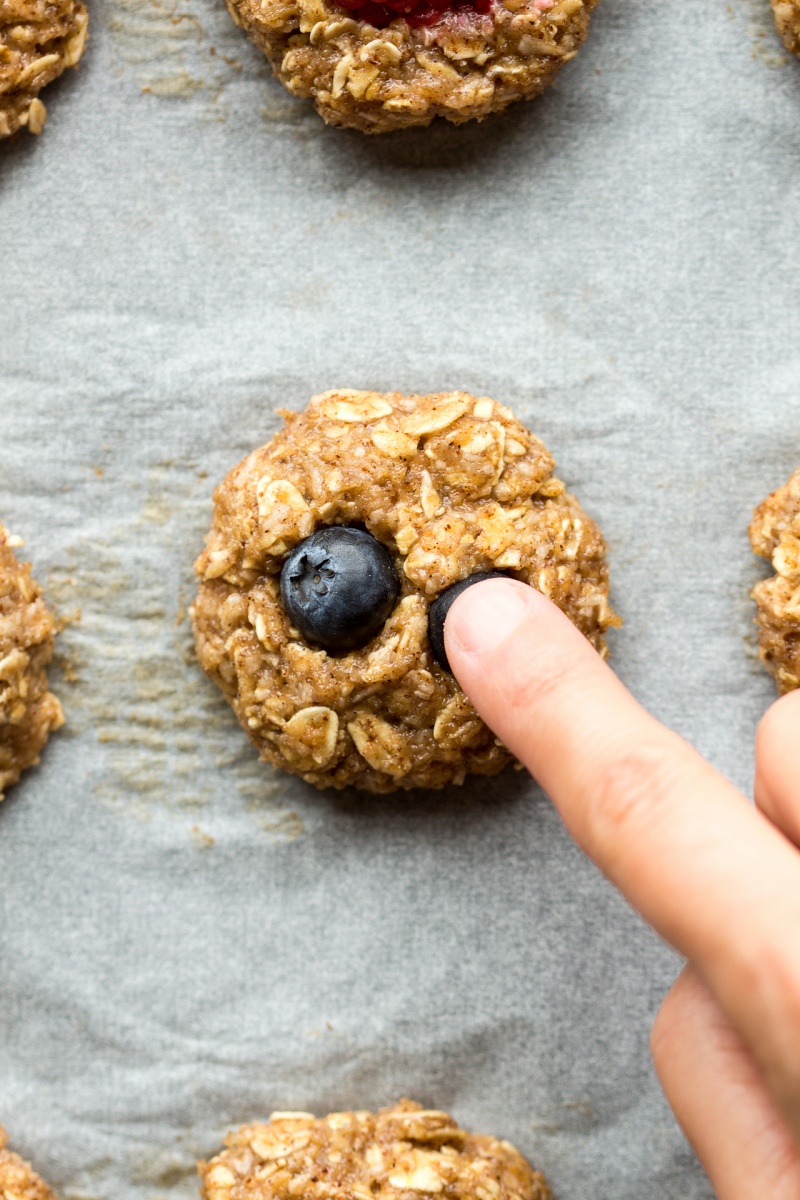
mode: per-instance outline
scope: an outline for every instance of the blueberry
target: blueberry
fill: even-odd
[[[447,657],[444,638],[445,620],[453,603],[459,595],[472,585],[493,578],[508,578],[507,572],[487,571],[475,573],[457,582],[441,592],[429,606],[428,621],[428,637],[434,657],[442,669],[452,673]]]
[[[329,526],[318,531],[298,544],[285,560],[280,577],[281,594],[286,614],[305,639],[331,650],[351,649],[367,643],[381,627],[391,612],[400,593],[400,583],[392,560],[386,548],[364,529],[344,526]]]

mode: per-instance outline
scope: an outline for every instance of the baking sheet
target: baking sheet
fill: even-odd
[[[708,0],[702,5],[603,0],[588,44],[548,96],[478,126],[438,127],[375,139],[325,128],[308,105],[286,94],[216,0],[92,0],[91,42],[82,68],[48,90],[46,133],[0,147],[0,238],[4,303],[0,331],[0,515],[25,540],[37,574],[66,625],[53,678],[69,722],[0,811],[0,1121],[66,1200],[181,1200],[196,1193],[193,1159],[214,1152],[226,1128],[276,1109],[374,1107],[406,1094],[452,1110],[464,1124],[510,1137],[551,1177],[559,1200],[701,1200],[711,1192],[662,1099],[646,1053],[649,1024],[678,964],[571,845],[547,799],[519,773],[443,793],[378,799],[323,795],[260,766],[226,706],[193,664],[186,612],[214,481],[277,427],[275,412],[332,385],[419,390],[460,387],[510,403],[555,452],[561,474],[603,526],[610,543],[614,599],[627,624],[613,639],[613,664],[634,693],[744,787],[750,786],[752,730],[774,691],[757,664],[748,591],[760,574],[744,534],[751,508],[797,465],[800,422],[800,71],[775,41],[766,0]]]

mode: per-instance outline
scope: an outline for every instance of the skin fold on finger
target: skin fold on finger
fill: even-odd
[[[768,709],[759,726],[756,738],[756,765],[754,791],[756,804],[796,845],[800,845],[800,690],[784,695]]]
[[[473,585],[455,601],[444,626],[447,654],[457,678],[483,718],[530,770],[551,796],[571,834],[644,917],[687,958],[692,960],[762,1065],[770,1085],[800,1137],[800,856],[783,835],[691,747],[644,711],[565,616],[543,595],[517,581],[495,580]]]
[[[720,1200],[796,1200],[800,1194],[800,1153],[789,1126],[768,1091],[761,1070],[707,988],[691,967],[686,968],[665,999],[653,1029],[651,1047],[658,1076],[676,1117],[709,1176]]]

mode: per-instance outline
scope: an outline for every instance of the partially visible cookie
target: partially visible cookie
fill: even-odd
[[[88,13],[85,5],[78,0],[0,0],[0,137],[8,136],[24,125],[34,134],[41,133],[46,117],[46,109],[39,97],[39,92],[67,68],[76,66],[83,52],[87,34]]]
[[[55,1195],[49,1187],[33,1170],[31,1166],[16,1154],[7,1149],[7,1136],[5,1131],[0,1125],[0,1200],[55,1200]]]
[[[428,124],[438,115],[456,124],[504,110],[513,101],[535,97],[551,84],[563,65],[573,59],[587,35],[590,13],[599,0],[363,0],[226,0],[231,14],[269,58],[277,76],[294,95],[312,98],[320,115],[330,124],[379,133],[403,127]]]
[[[800,467],[785,485],[774,492],[756,509],[749,530],[753,552],[771,560],[776,573],[756,586],[752,594],[758,607],[757,620],[759,627],[760,656],[767,669],[775,678],[781,693],[800,687]]]
[[[22,543],[10,537],[0,524],[0,801],[6,789],[18,780],[22,771],[36,763],[51,731],[63,724],[63,715],[58,699],[48,690],[46,667],[52,656],[54,645],[54,624],[43,599],[40,587],[32,578],[29,564],[18,562],[12,549]]]
[[[435,1197],[451,1200],[553,1200],[547,1182],[508,1141],[464,1131],[449,1114],[425,1109],[407,1100],[373,1114],[365,1111],[333,1113],[319,1120],[307,1113],[274,1113],[268,1123],[245,1126],[227,1139],[227,1149],[208,1162],[199,1164],[203,1200],[424,1200]]]
[[[800,56],[800,0],[771,0],[777,28],[787,50]]]

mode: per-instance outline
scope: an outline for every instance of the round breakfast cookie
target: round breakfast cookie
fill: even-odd
[[[552,474],[554,462],[546,448],[500,403],[458,392],[421,396],[340,390],[316,396],[301,415],[284,412],[285,426],[270,442],[245,458],[216,489],[213,524],[195,568],[201,581],[192,615],[200,664],[224,692],[262,757],[320,787],[353,785],[373,792],[461,783],[467,773],[496,774],[511,757],[482,722],[443,662],[436,660],[429,637],[429,608],[446,589],[475,574],[498,570],[530,584],[552,598],[603,655],[605,629],[620,622],[609,605],[604,541],[598,528]]]
[[[16,1154],[7,1149],[7,1136],[4,1129],[0,1126],[0,1200],[55,1200],[54,1193],[35,1173],[29,1164]]]
[[[76,66],[83,52],[87,34],[88,14],[85,5],[78,0],[0,0],[0,137],[8,136],[24,125],[34,134],[41,133],[46,117],[46,109],[39,97],[39,92],[67,68]]]
[[[385,0],[227,0],[230,13],[269,58],[278,77],[296,96],[312,97],[319,113],[329,124],[378,133],[412,125],[426,125],[438,115],[456,124],[504,110],[512,101],[535,97],[551,84],[561,67],[574,57],[588,33],[590,13],[599,0]]]
[[[29,565],[17,561],[12,548],[23,543],[10,537],[0,524],[0,801],[6,789],[18,780],[22,771],[36,763],[51,731],[63,724],[63,715],[58,699],[48,691],[46,669],[54,649],[54,626],[38,585],[32,578]]]
[[[459,1200],[553,1200],[547,1182],[508,1141],[464,1131],[448,1113],[423,1109],[408,1100],[374,1114],[365,1111],[335,1113],[319,1120],[306,1113],[273,1113],[268,1123],[245,1126],[227,1139],[228,1149],[207,1163],[199,1163],[203,1200],[379,1200],[424,1200],[433,1196]]]
[[[787,50],[800,56],[800,0],[771,0],[777,28]]]
[[[781,693],[800,687],[800,467],[785,485],[774,492],[756,509],[749,530],[753,552],[771,560],[776,574],[758,583],[752,593],[757,605],[757,622],[759,629],[760,656],[767,669],[775,678]]]

